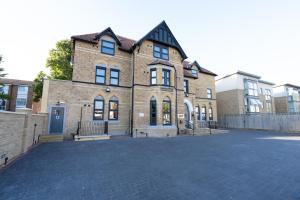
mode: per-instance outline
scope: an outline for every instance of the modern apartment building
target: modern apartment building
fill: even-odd
[[[260,76],[241,71],[237,71],[237,72],[226,76],[221,78],[216,81],[217,103],[218,113],[218,117],[226,115],[244,114],[267,113],[274,113],[275,111],[273,92],[274,83],[269,82],[261,80]]]
[[[60,134],[69,135],[76,132],[81,122],[100,124],[108,121],[108,131],[110,135],[139,134],[146,134],[150,136],[174,136],[185,131],[194,120],[203,121],[217,121],[215,85],[215,78],[216,74],[200,66],[197,61],[191,62],[187,61],[187,56],[177,40],[165,22],[165,20],[140,39],[135,40],[115,34],[111,27],[96,33],[72,36],[73,48],[73,76],[71,81],[51,80],[45,80],[41,106],[42,112],[49,112],[49,134]]]
[[[299,113],[300,111],[300,86],[298,86],[291,84],[283,84],[285,85],[281,85],[274,87],[274,96],[276,112],[279,113]]]

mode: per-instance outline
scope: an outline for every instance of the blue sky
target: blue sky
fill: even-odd
[[[124,36],[134,39],[139,39],[164,19],[191,61],[196,60],[204,67],[222,76],[237,70],[241,70],[259,75],[264,79],[278,84],[287,82],[300,85],[299,71],[300,63],[300,1],[278,1],[274,0],[230,1],[194,1],[190,0],[180,1],[168,1],[154,0],[150,1],[118,0],[78,0],[70,1],[64,0],[40,1],[36,0],[18,1],[1,1],[0,14],[1,23],[0,30],[0,52],[3,56],[5,61],[2,65],[9,74],[8,78],[14,78],[32,80],[40,70],[46,70],[44,66],[49,50],[55,46],[56,41],[75,35],[101,31],[109,26],[113,29],[115,33]]]

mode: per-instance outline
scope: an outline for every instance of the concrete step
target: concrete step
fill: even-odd
[[[63,135],[40,135],[39,140],[41,142],[62,142],[63,140]]]
[[[109,135],[99,135],[85,136],[75,135],[74,138],[75,141],[87,141],[100,140],[104,140],[111,139],[111,136]]]

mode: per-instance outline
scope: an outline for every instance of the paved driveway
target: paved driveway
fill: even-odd
[[[49,143],[41,145],[6,169],[0,172],[0,199],[6,200],[13,199],[28,199],[32,200],[63,199],[125,199],[136,200],[149,199],[154,200],[181,199],[223,199],[256,199],[270,200],[279,199],[300,199],[300,138],[280,133],[249,131],[239,131],[235,130],[227,134],[208,136],[183,137],[156,139],[121,139],[108,141]]]

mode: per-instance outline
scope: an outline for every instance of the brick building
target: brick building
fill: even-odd
[[[0,86],[0,93],[3,93],[8,95],[11,97],[10,100],[0,100],[0,110],[9,111],[15,111],[17,107],[18,108],[32,108],[33,93],[32,86],[33,82],[31,81],[12,79],[1,78],[0,81],[1,85]]]
[[[278,113],[300,113],[300,86],[298,86],[291,84],[283,84],[285,85],[281,85],[274,87],[274,96],[276,111]]]
[[[175,37],[164,21],[139,40],[133,40],[115,34],[112,29],[108,28],[101,32],[89,34],[72,36],[73,48],[73,76],[72,81],[51,80],[45,80],[41,105],[42,112],[49,112],[49,132],[54,134],[62,133],[66,136],[76,132],[78,128],[78,122],[93,123],[101,124],[108,120],[108,131],[110,135],[130,134],[134,135],[141,134],[146,134],[150,136],[174,136],[180,133],[184,133],[194,121],[217,121],[215,85],[215,79],[216,74],[200,66],[196,61],[192,62],[187,61],[187,56]]]

